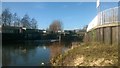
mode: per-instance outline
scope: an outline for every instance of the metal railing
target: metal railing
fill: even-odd
[[[108,9],[103,11],[98,14],[98,25],[102,25],[110,23],[116,23],[120,22],[120,6],[118,7],[116,7]]]
[[[98,13],[98,15],[90,22],[88,26],[87,31],[89,31],[94,28],[102,25],[116,23],[120,23],[120,6],[118,7],[116,7],[104,10],[104,11]]]

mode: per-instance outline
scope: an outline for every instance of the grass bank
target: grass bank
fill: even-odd
[[[108,45],[96,43],[88,43],[90,44],[85,44],[79,45],[74,47],[74,46],[63,54],[57,56],[51,59],[51,62],[53,66],[117,66],[118,64],[118,46],[116,45]]]

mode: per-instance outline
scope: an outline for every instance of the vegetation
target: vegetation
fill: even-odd
[[[31,19],[28,14],[25,14],[21,20],[20,17],[16,14],[18,13],[11,13],[9,9],[7,8],[8,9],[4,9],[0,18],[0,19],[2,22],[3,26],[11,26],[20,27],[24,27],[30,29],[37,29],[37,22],[35,18],[33,18]]]
[[[117,45],[108,45],[96,43],[91,43],[93,44],[83,44],[79,46],[75,47],[73,47],[69,50],[63,54],[60,55],[55,57],[52,59],[51,60],[52,65],[55,66],[117,66],[118,62],[118,51],[117,47],[118,49]]]
[[[49,26],[49,30],[53,32],[56,32],[64,30],[63,29],[62,22],[58,20],[57,20],[53,21],[53,23]]]

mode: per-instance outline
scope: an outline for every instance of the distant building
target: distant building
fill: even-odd
[[[48,32],[45,30],[38,30],[40,31],[38,32],[42,34]]]
[[[64,33],[67,34],[73,34],[74,32],[74,30],[64,30]]]
[[[43,33],[46,33],[46,30],[44,30]]]
[[[2,27],[2,33],[21,33],[22,29],[21,27],[17,27],[9,26],[6,26]]]
[[[87,30],[88,25],[87,25],[83,27],[83,30]]]
[[[30,34],[34,33],[38,33],[40,31],[37,29],[27,29],[22,31],[24,31],[24,33],[30,33]]]

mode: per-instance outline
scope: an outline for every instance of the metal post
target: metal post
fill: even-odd
[[[100,13],[100,7],[101,3],[97,8],[97,12],[98,18],[98,24],[100,25],[101,22],[99,21],[101,21],[100,16],[101,16]]]

